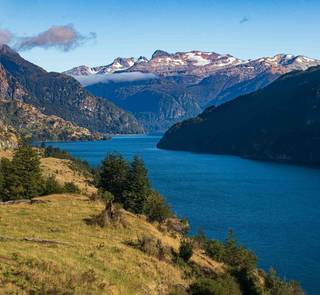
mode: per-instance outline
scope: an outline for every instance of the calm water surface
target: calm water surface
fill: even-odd
[[[309,295],[320,295],[320,169],[246,160],[231,156],[209,155],[160,150],[155,147],[161,137],[149,136],[134,137],[116,137],[109,141],[90,142],[56,143],[51,144],[69,151],[74,155],[88,161],[94,165],[98,165],[108,152],[116,151],[122,153],[125,157],[130,159],[135,154],[142,156],[148,168],[153,185],[157,189],[165,196],[179,216],[189,218],[193,234],[200,228],[204,229],[207,235],[213,238],[224,239],[229,228],[234,230],[239,240],[249,248],[255,251],[259,258],[259,265],[267,270],[272,266],[276,268],[282,277],[299,280]]]

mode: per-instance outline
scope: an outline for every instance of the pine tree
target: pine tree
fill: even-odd
[[[42,180],[40,166],[40,162],[39,157],[36,151],[29,145],[21,144],[17,149],[14,154],[13,158],[10,164],[5,162],[6,167],[7,165],[8,174],[5,180],[7,191],[7,197],[10,199],[16,199],[31,198],[39,195],[42,189]]]
[[[148,176],[148,172],[144,164],[143,160],[139,157],[135,156],[130,166],[129,181],[129,185],[128,189],[130,193],[127,193],[127,197],[125,201],[125,208],[129,209],[135,213],[143,213],[144,208],[147,200],[151,192],[151,188],[150,183]]]
[[[129,172],[129,166],[126,160],[122,156],[118,154],[113,153],[108,155],[102,163],[98,174],[98,187],[104,191],[108,191],[114,195],[114,201],[120,203],[124,204],[123,193],[127,189]]]

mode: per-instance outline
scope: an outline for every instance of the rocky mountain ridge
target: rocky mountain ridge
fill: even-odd
[[[124,133],[140,133],[144,131],[134,117],[116,106],[108,100],[96,97],[87,92],[74,78],[63,74],[51,72],[47,72],[43,69],[25,60],[16,52],[6,45],[0,45],[0,97],[6,99],[18,99],[37,108],[43,114],[49,116],[53,115],[70,122],[75,125],[88,129],[92,132],[98,132],[111,134]]]
[[[320,61],[299,55],[279,54],[272,57],[267,57],[250,60],[242,60],[228,54],[224,55],[212,52],[197,51],[170,53],[157,49],[150,60],[144,59],[136,62],[129,68],[124,67],[120,70],[115,72],[92,72],[82,75],[80,69],[75,69],[66,72],[85,84],[87,89],[95,95],[109,99],[122,108],[133,113],[147,132],[163,132],[173,124],[179,121],[192,117],[211,105],[220,105],[237,97],[263,88],[285,73],[297,70],[305,70],[310,67],[320,65]]]

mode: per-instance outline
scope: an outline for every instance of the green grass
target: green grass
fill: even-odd
[[[0,294],[149,294],[160,294],[176,284],[188,285],[181,271],[169,261],[163,262],[154,257],[150,257],[139,250],[129,246],[127,242],[147,233],[161,239],[170,246],[177,248],[179,241],[162,234],[153,226],[142,219],[124,211],[125,226],[110,228],[101,228],[97,226],[87,225],[84,220],[101,212],[103,205],[98,202],[90,202],[86,197],[67,195],[57,195],[43,198],[46,203],[6,205],[0,206]],[[32,241],[22,241],[23,238],[54,240],[62,244],[45,244]]]

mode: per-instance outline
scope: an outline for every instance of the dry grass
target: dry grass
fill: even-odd
[[[0,150],[0,158],[6,158],[11,159],[12,157],[12,151],[6,150]]]
[[[66,182],[72,182],[79,187],[83,194],[90,195],[98,190],[94,186],[90,185],[90,180],[80,172],[71,169],[71,161],[67,160],[59,159],[49,157],[51,158],[41,158],[41,166],[42,174],[46,177],[51,176],[55,176],[58,182],[62,184]]]
[[[28,294],[32,291],[36,294],[146,294],[165,294],[171,286],[178,284],[186,286],[189,282],[181,270],[170,261],[161,261],[154,257],[148,256],[141,251],[128,245],[128,241],[134,241],[146,233],[161,240],[164,245],[178,249],[179,245],[179,240],[162,233],[154,226],[141,218],[124,211],[123,215],[126,227],[103,228],[87,225],[83,220],[102,211],[104,205],[97,202],[91,202],[85,197],[78,195],[52,195],[41,199],[45,203],[7,205],[0,207],[0,294]],[[215,270],[223,270],[221,265],[203,256],[199,253],[195,253],[192,259],[197,263],[211,268]],[[56,244],[40,243],[36,239],[54,240],[61,242]],[[21,241],[25,237],[35,239],[35,241]],[[10,239],[1,239],[1,235]]]

